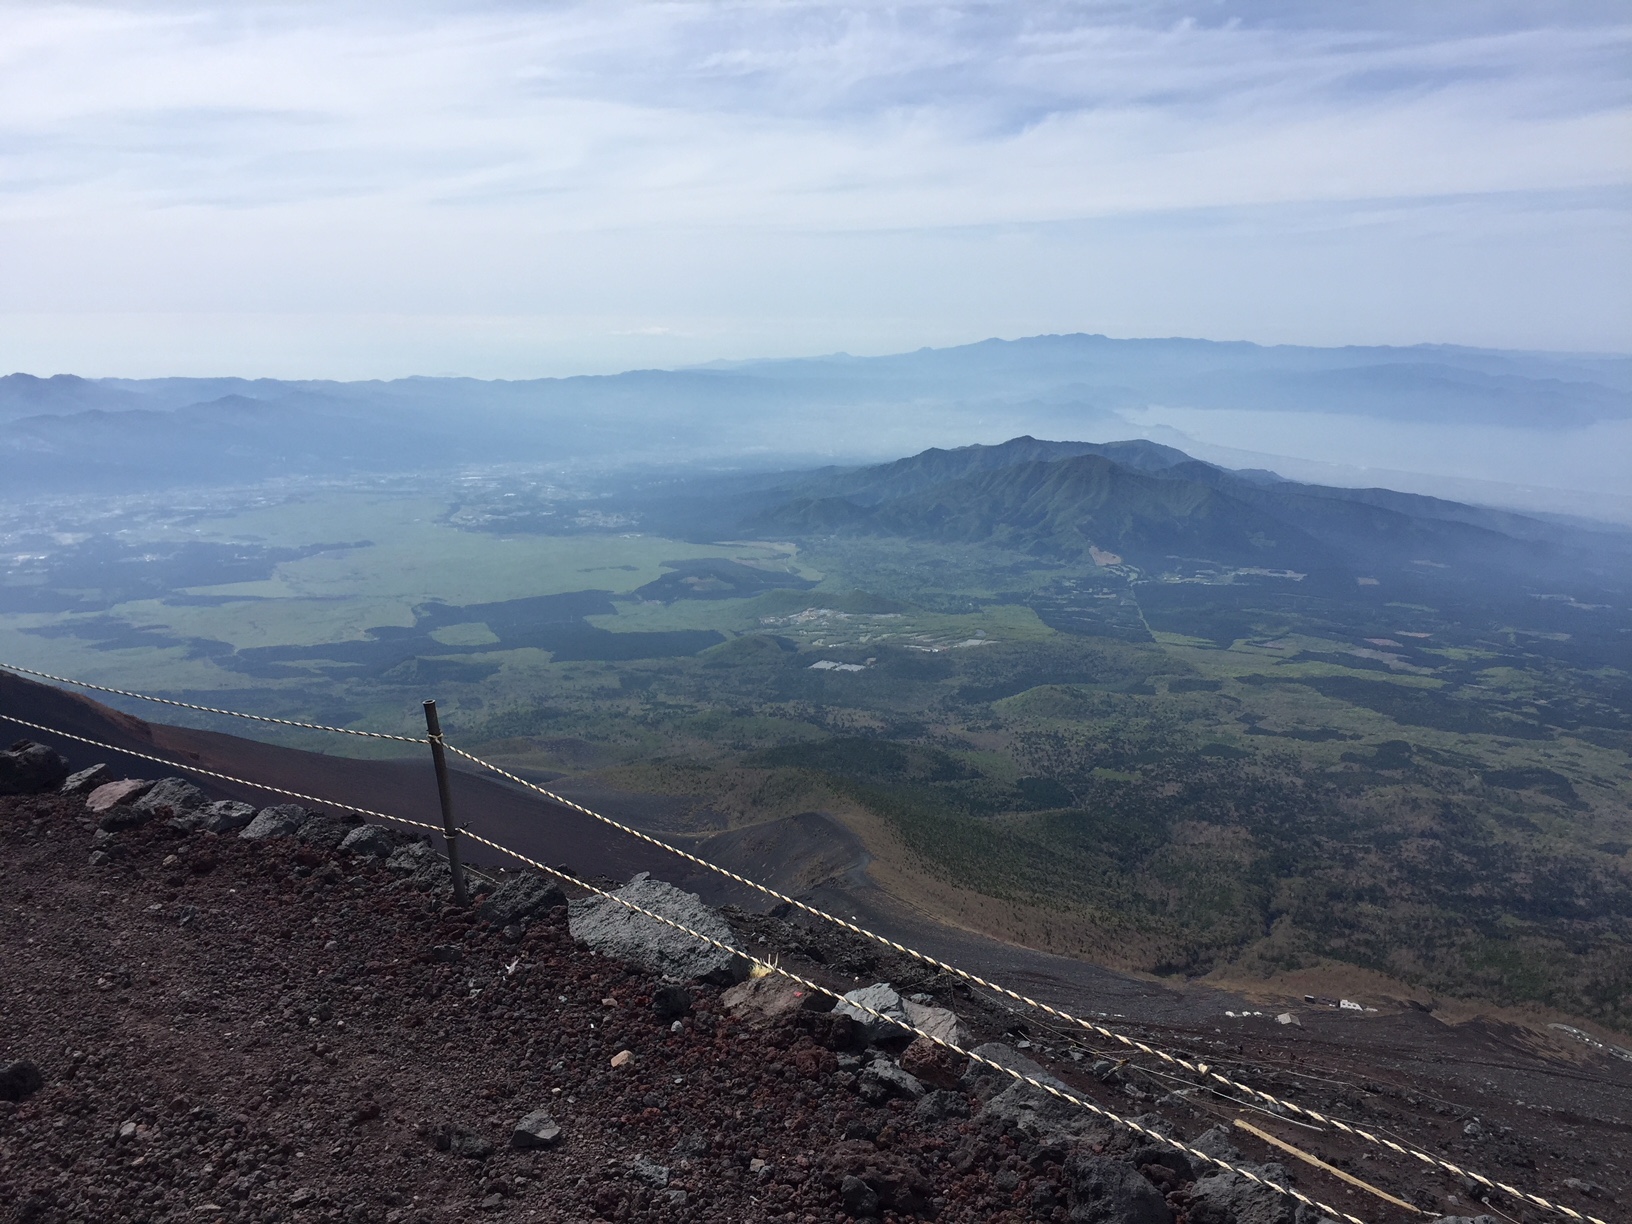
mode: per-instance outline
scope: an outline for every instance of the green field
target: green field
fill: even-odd
[[[1524,619],[1531,604],[1336,595],[1262,578],[1181,587],[986,546],[876,538],[703,544],[636,531],[505,535],[456,525],[453,495],[322,490],[245,508],[218,506],[174,516],[134,510],[56,542],[13,532],[42,558],[13,583],[0,618],[0,658],[93,681],[376,730],[412,730],[421,697],[437,696],[453,739],[519,765],[688,797],[718,820],[745,822],[835,805],[869,813],[890,828],[910,870],[1006,906],[1000,933],[1144,970],[1193,975],[1228,966],[1270,972],[1339,959],[1449,994],[1552,1006],[1632,1030],[1632,677],[1625,652]]]

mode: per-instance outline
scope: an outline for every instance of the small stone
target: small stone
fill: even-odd
[[[960,1056],[955,1056],[949,1049],[921,1036],[915,1039],[902,1054],[900,1062],[901,1069],[932,1088],[951,1090],[957,1087],[966,1067],[967,1060]]]
[[[859,1177],[850,1175],[843,1178],[840,1188],[841,1197],[845,1208],[851,1215],[860,1217],[875,1216],[879,1213],[880,1200],[875,1190]]]
[[[395,846],[388,832],[377,825],[364,824],[351,830],[339,844],[339,849],[344,852],[360,856],[384,859],[389,857]]]
[[[139,779],[125,779],[100,785],[91,791],[86,800],[86,809],[93,813],[105,813],[116,806],[130,804],[154,786],[151,781]]]
[[[934,1123],[952,1119],[964,1119],[970,1117],[971,1112],[968,1099],[959,1092],[947,1090],[937,1090],[928,1093],[918,1101],[913,1112],[921,1122]]]
[[[16,1102],[22,1100],[36,1092],[43,1086],[44,1080],[39,1068],[30,1059],[14,1060],[0,1069],[0,1100]]]
[[[631,1174],[637,1179],[657,1189],[666,1187],[670,1179],[670,1169],[658,1163],[642,1153],[631,1161]]]
[[[90,853],[88,861],[90,866],[95,867],[99,867],[106,866],[112,862],[112,857],[107,851],[101,850],[95,850]]]
[[[309,817],[307,809],[295,804],[273,805],[260,810],[251,822],[239,832],[238,837],[247,840],[261,840],[276,837],[294,836]]]
[[[485,1160],[494,1152],[494,1145],[484,1137],[467,1130],[444,1125],[433,1129],[429,1134],[432,1145],[438,1150],[474,1160]]]
[[[661,985],[653,992],[651,1007],[660,1020],[669,1020],[688,1015],[692,1009],[693,1001],[691,992],[682,985]]]
[[[621,1068],[632,1063],[634,1059],[633,1053],[626,1049],[620,1051],[612,1056],[610,1060],[610,1065],[615,1068]]]
[[[33,795],[58,790],[69,776],[70,770],[67,760],[52,748],[27,740],[19,740],[9,750],[0,752],[0,795]]]
[[[307,1188],[298,1188],[288,1197],[290,1206],[298,1208],[310,1203],[316,1196],[314,1192]]]
[[[84,794],[107,782],[109,770],[105,763],[98,763],[70,775],[63,783],[59,792],[66,795]]]
[[[440,945],[433,948],[431,955],[433,961],[437,963],[455,964],[460,962],[463,957],[463,949],[456,945]]]
[[[810,991],[781,976],[768,975],[763,977],[750,978],[729,988],[721,997],[721,1004],[727,1011],[752,1024],[760,1025],[772,1023],[817,1006],[817,999]]]
[[[182,778],[172,777],[158,781],[143,795],[131,805],[138,810],[154,817],[166,815],[175,816],[203,807],[207,801],[206,796],[196,786]]]
[[[222,800],[208,805],[181,818],[190,822],[196,820],[199,831],[222,835],[237,832],[250,824],[257,813],[253,805],[239,801]]]
[[[862,1098],[872,1104],[880,1104],[892,1098],[915,1101],[925,1096],[925,1088],[915,1077],[888,1060],[880,1058],[868,1066],[858,1078],[857,1089]]]
[[[510,1146],[517,1149],[549,1148],[555,1145],[561,1136],[561,1129],[547,1109],[538,1109],[523,1117],[516,1125],[511,1135]]]
[[[117,1133],[118,1140],[127,1141],[135,1137],[138,1128],[136,1121],[125,1121],[119,1127]]]
[[[519,924],[528,919],[536,919],[555,907],[565,905],[566,899],[559,886],[529,872],[505,881],[484,900],[477,911],[479,917],[501,928]]]

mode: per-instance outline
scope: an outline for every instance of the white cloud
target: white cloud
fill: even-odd
[[[1437,262],[1468,306],[1464,316],[1369,304],[1379,295],[1336,287],[1315,330],[1301,289],[1238,283],[1234,307],[1215,252],[1168,272],[1169,330],[1240,334],[1236,319],[1310,340],[1445,338],[1602,346],[1627,335],[1626,295],[1603,282],[1629,269],[1623,199],[1632,176],[1632,109],[1623,68],[1632,30],[1611,8],[1560,6],[1523,26],[1485,14],[1458,23],[1447,6],[1081,4],[585,3],[11,4],[0,13],[0,309],[14,314],[200,312],[568,318],[578,308],[626,336],[631,359],[676,333],[753,347],[766,329],[786,351],[804,351],[812,319],[855,319],[853,348],[864,348],[886,314],[904,338],[999,332],[1016,312],[947,307],[971,280],[1007,279],[995,252],[1024,232],[1034,321],[1057,330],[1150,316],[1145,289],[1091,273],[1120,265],[1127,251],[1196,250],[1196,227],[1233,235],[1243,252],[1295,285],[1336,265],[1397,264],[1451,208],[1473,223]],[[1516,229],[1564,261],[1494,301],[1487,267],[1509,257]],[[1312,228],[1343,250],[1288,267]],[[1581,302],[1530,325],[1536,298]],[[1400,271],[1403,296],[1445,296]]]

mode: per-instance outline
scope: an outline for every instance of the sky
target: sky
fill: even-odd
[[[76,3],[11,0],[0,8],[0,369],[104,375],[218,374],[355,378],[447,373],[515,378],[826,352],[880,353],[999,337],[1071,331],[1320,344],[1442,342],[1552,350],[1632,352],[1632,11],[1621,3],[1336,2],[669,3],[382,0]]]

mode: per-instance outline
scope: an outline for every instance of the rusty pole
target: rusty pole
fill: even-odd
[[[469,900],[457,842],[458,830],[454,823],[450,781],[444,748],[444,742],[434,698],[423,701],[429,743],[434,765],[444,830],[446,851],[451,871],[454,902],[461,907],[468,907]]]

